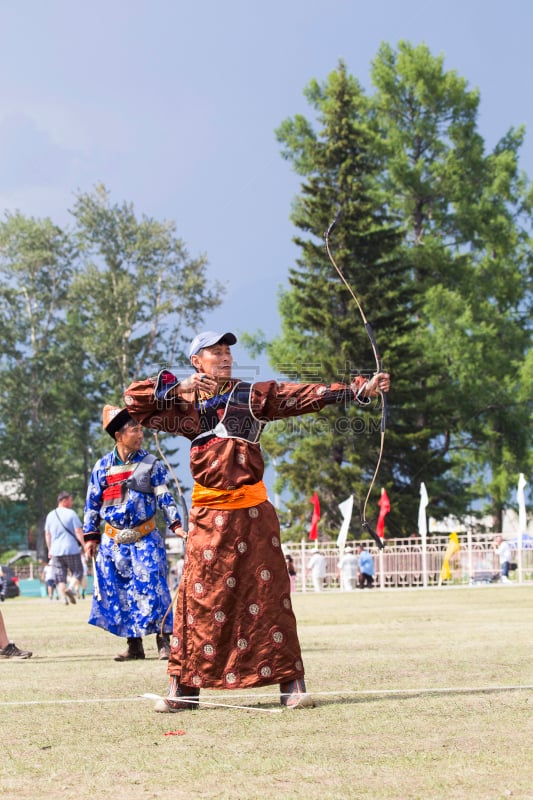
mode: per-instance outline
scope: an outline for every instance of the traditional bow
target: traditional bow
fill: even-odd
[[[183,538],[186,539],[188,532],[188,521],[189,523],[188,510],[181,486],[176,474],[161,448],[157,432],[153,433],[157,449],[161,457],[173,479],[178,491],[178,502],[181,507],[182,517],[182,522],[181,526],[183,531]]]
[[[170,463],[164,454],[161,448],[157,432],[154,432],[154,438],[157,449],[162,459],[173,479],[178,491],[178,500],[181,507],[182,516],[181,525],[183,532],[183,538],[186,543],[189,527],[189,518],[188,511],[182,488],[177,476]],[[164,635],[164,626],[168,615],[177,602],[178,594],[178,588],[176,588],[174,595],[160,623],[160,634]]]
[[[325,245],[328,256],[336,271],[356,304],[362,319],[365,329],[370,340],[375,360],[377,373],[382,372],[382,361],[372,328],[366,317],[360,302],[333,257],[330,249],[329,240],[330,235],[340,216],[340,209],[325,233]],[[387,414],[387,402],[386,395],[380,391],[381,403],[381,439],[378,460],[364,502],[361,513],[361,527],[370,534],[380,549],[384,547],[383,540],[371,527],[366,518],[367,505],[379,471],[383,453]]]

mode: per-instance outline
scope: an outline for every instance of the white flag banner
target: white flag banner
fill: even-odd
[[[422,482],[420,485],[420,501],[418,519],[418,530],[421,537],[426,537],[427,533],[427,524],[426,509],[429,502],[427,491],[424,483]]]
[[[343,519],[337,540],[337,546],[341,551],[344,549],[348,532],[353,510],[354,498],[352,494],[348,499],[339,504],[338,507],[340,509]]]
[[[524,490],[527,484],[524,474],[520,472],[517,490],[518,514],[518,536],[520,540],[526,532],[527,525],[527,521],[525,499],[525,494]]]

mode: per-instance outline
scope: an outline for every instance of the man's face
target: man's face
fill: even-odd
[[[208,375],[217,378],[229,379],[231,376],[233,361],[230,346],[226,344],[219,343],[209,347],[203,348],[198,354],[191,357],[191,361],[194,367],[200,372],[204,372]]]
[[[117,444],[121,445],[126,449],[130,451],[138,450],[142,445],[144,433],[141,425],[137,423],[129,422],[115,434]]]

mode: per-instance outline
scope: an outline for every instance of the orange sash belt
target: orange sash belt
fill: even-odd
[[[256,506],[268,499],[266,486],[262,480],[252,485],[244,485],[232,490],[211,489],[203,486],[195,482],[192,493],[192,507],[197,507],[201,506],[219,509],[232,509],[247,508]]]

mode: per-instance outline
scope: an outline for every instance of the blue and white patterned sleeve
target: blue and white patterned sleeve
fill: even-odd
[[[96,464],[92,471],[89,482],[87,492],[84,511],[83,530],[85,541],[96,540],[100,541],[100,526],[101,520],[100,513],[102,502],[102,493],[103,491],[101,482],[102,458]]]
[[[168,479],[167,471],[164,466],[160,461],[155,461],[151,473],[151,481],[158,506],[163,513],[166,521],[169,528],[176,527],[181,524],[181,518],[175,501],[167,485]]]

